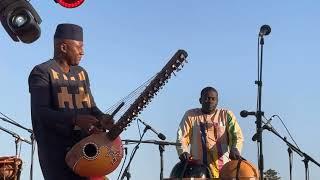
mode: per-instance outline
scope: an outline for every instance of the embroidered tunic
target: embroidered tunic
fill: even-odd
[[[79,128],[75,127],[73,123],[77,114],[88,114],[97,117],[104,115],[96,106],[90,90],[90,85],[87,73],[81,66],[71,66],[69,73],[64,73],[58,64],[55,60],[50,60],[34,67],[29,77],[29,91],[31,95],[31,112],[33,129],[38,146],[38,152],[40,164],[45,179],[51,180],[77,180],[82,179],[71,171],[67,166],[64,159],[67,152],[73,145],[86,136]]]
[[[241,153],[243,142],[243,136],[239,125],[234,114],[230,110],[220,109],[216,109],[214,113],[210,114],[206,114],[202,113],[201,109],[197,108],[195,109],[187,110],[179,126],[177,134],[177,142],[182,144],[181,148],[178,145],[177,150],[179,155],[184,152],[190,152],[193,158],[201,160],[203,163],[208,165],[211,171],[214,178],[219,178],[219,171],[226,162],[230,161],[229,156],[229,152],[236,149]]]

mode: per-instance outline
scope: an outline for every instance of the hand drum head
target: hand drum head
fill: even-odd
[[[182,161],[178,162],[171,171],[170,178],[210,178],[211,180],[212,176],[210,170],[207,166],[203,164],[198,160],[190,159],[191,160]]]
[[[258,170],[253,164],[246,160],[232,160],[230,161],[224,165],[220,171],[220,176],[221,180],[232,180],[237,178],[238,176],[239,180],[259,180],[259,172]]]

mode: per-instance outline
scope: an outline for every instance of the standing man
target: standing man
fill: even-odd
[[[219,171],[223,165],[232,159],[238,159],[242,148],[243,140],[242,132],[234,114],[230,110],[217,108],[218,100],[218,93],[216,89],[212,87],[207,87],[202,89],[199,101],[202,107],[189,110],[186,112],[179,126],[177,134],[177,142],[182,144],[182,146],[177,148],[180,160],[183,161],[191,158],[200,160],[209,167],[214,178],[219,178]]]
[[[90,178],[86,177],[81,177],[75,174],[67,165],[65,161],[66,154],[73,145],[83,138],[93,133],[102,131],[111,127],[113,123],[111,116],[103,113],[97,107],[92,96],[90,88],[90,84],[87,72],[79,64],[81,59],[84,54],[83,45],[83,31],[80,26],[73,24],[59,24],[54,35],[54,58],[35,66],[31,72],[28,80],[29,84],[29,91],[31,95],[31,112],[33,129],[38,146],[38,154],[41,168],[45,180],[86,180]],[[105,129],[100,129],[101,125]]]

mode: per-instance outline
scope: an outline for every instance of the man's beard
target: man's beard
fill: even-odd
[[[202,109],[204,113],[209,113],[213,112],[216,108],[216,104],[210,104],[206,103],[202,105]]]

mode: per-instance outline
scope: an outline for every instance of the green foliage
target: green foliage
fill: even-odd
[[[264,180],[280,180],[281,178],[282,177],[278,177],[279,173],[272,169],[268,169],[268,170],[264,172]]]

